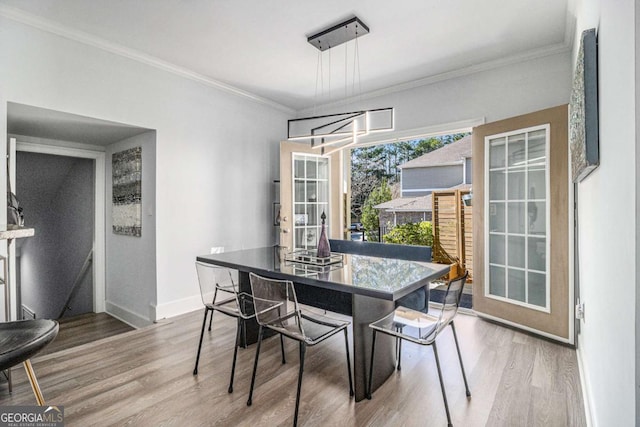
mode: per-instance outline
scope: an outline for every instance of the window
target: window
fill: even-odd
[[[549,251],[549,208],[548,204],[549,180],[547,162],[548,156],[549,124],[503,134],[485,137],[485,160],[486,164],[485,193],[487,199],[485,217],[489,220],[485,238],[486,270],[485,294],[489,297],[549,312],[549,261],[547,255]]]
[[[293,228],[294,232],[294,249],[316,249],[321,229],[321,216],[324,211],[327,217],[325,223],[328,229],[329,207],[329,158],[311,155],[293,154],[293,173],[294,187],[293,192],[294,214]]]

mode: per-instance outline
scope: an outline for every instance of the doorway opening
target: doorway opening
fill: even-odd
[[[383,144],[371,144],[351,150],[351,216],[350,239],[409,245],[431,246],[432,262],[459,265],[462,270],[471,268],[470,255],[468,263],[465,254],[471,255],[471,207],[462,205],[461,196],[471,194],[472,176],[471,135],[467,129],[454,132],[434,134]],[[440,303],[445,293],[441,281],[433,284],[430,299]],[[472,287],[469,279],[461,305],[467,309],[472,307]]]
[[[95,225],[95,205],[94,201],[95,183],[95,160],[91,159],[16,151],[16,191],[27,214],[29,226],[38,230],[31,239],[21,239],[16,242],[16,272],[18,276],[18,315],[24,318],[37,318],[58,319],[94,311],[93,241]]]
[[[59,350],[150,324],[155,320],[149,308],[156,304],[155,259],[155,219],[151,216],[155,211],[155,131],[149,129],[21,104],[8,103],[7,116],[9,172],[25,214],[25,225],[35,229],[34,237],[9,247],[10,270],[17,274],[10,275],[11,305],[12,318],[47,318],[60,319]],[[143,159],[142,199],[149,217],[145,219],[142,238],[112,236],[111,155],[131,147],[141,147]],[[118,254],[134,261],[144,256],[146,263],[133,261],[138,267],[134,276],[118,258]],[[35,257],[44,254],[46,259]],[[132,277],[128,282],[122,278]]]

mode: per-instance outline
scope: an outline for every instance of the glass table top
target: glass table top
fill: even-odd
[[[450,265],[350,254],[343,254],[343,262],[327,266],[322,266],[293,262],[285,260],[285,255],[279,248],[265,247],[224,253],[198,256],[196,260],[204,262],[236,269],[242,272],[250,272],[278,279],[292,280],[296,283],[302,283],[349,293],[365,295],[394,301],[411,292],[448,273]]]

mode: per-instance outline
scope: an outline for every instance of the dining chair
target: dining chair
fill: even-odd
[[[323,315],[306,311],[302,311],[298,303],[294,286],[291,281],[270,279],[250,273],[250,281],[254,302],[256,318],[259,325],[258,340],[250,389],[247,405],[251,406],[261,344],[265,328],[291,339],[298,341],[300,358],[296,402],[294,416],[294,426],[297,425],[306,348],[315,345],[336,334],[343,330],[345,340],[350,396],[354,396],[347,330],[350,322],[337,320]]]
[[[457,313],[468,272],[465,272],[464,276],[448,281],[442,306],[438,314],[426,313],[401,306],[396,308],[393,312],[381,319],[369,325],[373,330],[370,367],[367,391],[367,398],[371,399],[372,382],[374,362],[376,337],[377,333],[390,335],[400,340],[404,340],[426,346],[432,346],[433,350],[447,417],[448,425],[452,425],[437,349],[436,339],[445,328],[450,325],[452,330],[467,396],[471,396],[464,368],[454,323],[454,319]]]
[[[38,405],[42,406],[46,404],[32,366],[30,360],[35,355],[50,343],[57,336],[59,328],[58,322],[53,320],[41,319],[13,321],[0,323],[0,371],[6,370],[20,363],[23,364]]]
[[[197,375],[203,339],[208,315],[211,314],[210,329],[214,311],[237,319],[236,336],[233,359],[228,392],[233,393],[233,386],[238,347],[246,342],[246,322],[255,317],[252,295],[239,291],[234,276],[234,271],[227,268],[196,261],[196,268],[202,301],[205,308],[197,354],[193,375]],[[284,364],[284,345],[281,341],[281,346]]]

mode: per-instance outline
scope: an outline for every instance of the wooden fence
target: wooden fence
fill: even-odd
[[[457,262],[461,268],[469,271],[469,283],[473,278],[472,205],[466,206],[461,198],[471,192],[467,190],[450,190],[447,191],[432,192],[433,222],[433,262],[448,263]]]

